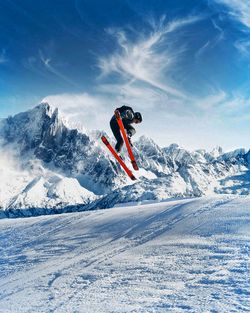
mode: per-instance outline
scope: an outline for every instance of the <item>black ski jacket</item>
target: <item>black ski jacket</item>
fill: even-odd
[[[136,132],[133,126],[131,125],[133,121],[134,116],[134,112],[132,108],[128,106],[123,105],[122,107],[116,109],[120,112],[120,113],[123,123],[125,130],[126,128],[127,133],[130,137],[134,135]],[[119,127],[117,123],[115,115],[114,114],[110,122],[111,128],[113,132],[116,132],[120,134]]]
[[[131,124],[133,120],[134,116],[134,112],[132,108],[128,106],[123,105],[122,107],[116,109],[120,112],[121,117],[123,121],[123,123],[125,122],[127,124]]]

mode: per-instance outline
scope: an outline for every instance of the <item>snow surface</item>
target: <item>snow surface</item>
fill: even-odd
[[[175,200],[87,212],[35,217],[23,219],[0,219],[0,313],[31,312],[84,312],[90,313],[107,312],[202,312],[217,312],[221,313],[236,312],[250,312],[250,272],[249,268],[250,236],[250,197],[246,196],[218,195],[220,196],[195,199]]]

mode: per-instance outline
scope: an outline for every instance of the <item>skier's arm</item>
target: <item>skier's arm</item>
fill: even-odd
[[[136,131],[131,125],[130,127],[126,129],[128,137],[132,137],[136,132]]]
[[[132,120],[134,118],[134,114],[131,110],[127,110],[124,112],[125,114],[124,118],[126,118],[130,120]]]
[[[123,112],[121,114],[122,119],[132,120],[134,118],[134,114],[133,111],[132,111],[129,109],[128,109]]]
[[[131,108],[127,106],[122,106],[122,107],[115,109],[119,111],[122,119],[132,120],[134,117],[134,113],[132,109],[133,108]]]

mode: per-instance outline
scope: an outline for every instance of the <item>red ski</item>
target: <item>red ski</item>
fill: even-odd
[[[135,170],[139,170],[138,166],[135,159],[132,149],[127,136],[120,113],[118,110],[115,110],[115,117],[116,115],[117,122],[119,126],[124,140],[128,151],[129,156],[131,160],[132,165]]]
[[[119,163],[125,171],[129,177],[133,180],[136,180],[136,178],[133,174],[131,170],[128,168],[124,162],[119,156],[115,150],[110,144],[106,137],[104,136],[101,137],[101,138],[103,142],[107,147]]]

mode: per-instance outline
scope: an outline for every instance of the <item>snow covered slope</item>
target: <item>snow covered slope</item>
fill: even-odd
[[[26,219],[0,219],[0,313],[76,312],[87,313],[123,312],[130,313],[155,312],[159,313],[190,312],[202,313],[207,312],[250,312],[250,273],[249,269],[250,253],[250,198],[242,196],[221,196],[214,197],[182,200],[123,207],[117,207],[107,210],[38,217]]]
[[[250,153],[241,148],[229,153],[224,153],[219,146],[210,153],[203,150],[190,152],[174,144],[162,149],[152,140],[142,135],[134,145],[134,150],[140,169],[136,174],[139,179],[133,184],[104,146],[100,139],[101,131],[86,131],[73,128],[68,124],[57,109],[52,107],[47,103],[42,103],[33,109],[16,115],[0,121],[0,171],[1,175],[0,190],[0,216],[20,216],[23,209],[23,214],[28,215],[70,211],[79,209],[84,210],[95,205],[100,208],[109,207],[118,203],[133,201],[164,199],[172,197],[194,197],[216,193],[231,194],[250,194],[250,180],[249,167]]]
[[[43,209],[41,208],[60,209],[69,205],[76,205],[78,204],[85,205],[98,198],[94,194],[80,185],[77,179],[64,176],[44,168],[39,160],[31,160],[25,164],[25,169],[22,168],[10,151],[4,151],[0,156],[0,198],[1,200],[0,207],[6,208],[10,208],[12,212],[21,208],[23,209]],[[0,212],[0,218],[4,215],[4,211]],[[28,212],[26,216],[32,215],[33,214]]]

